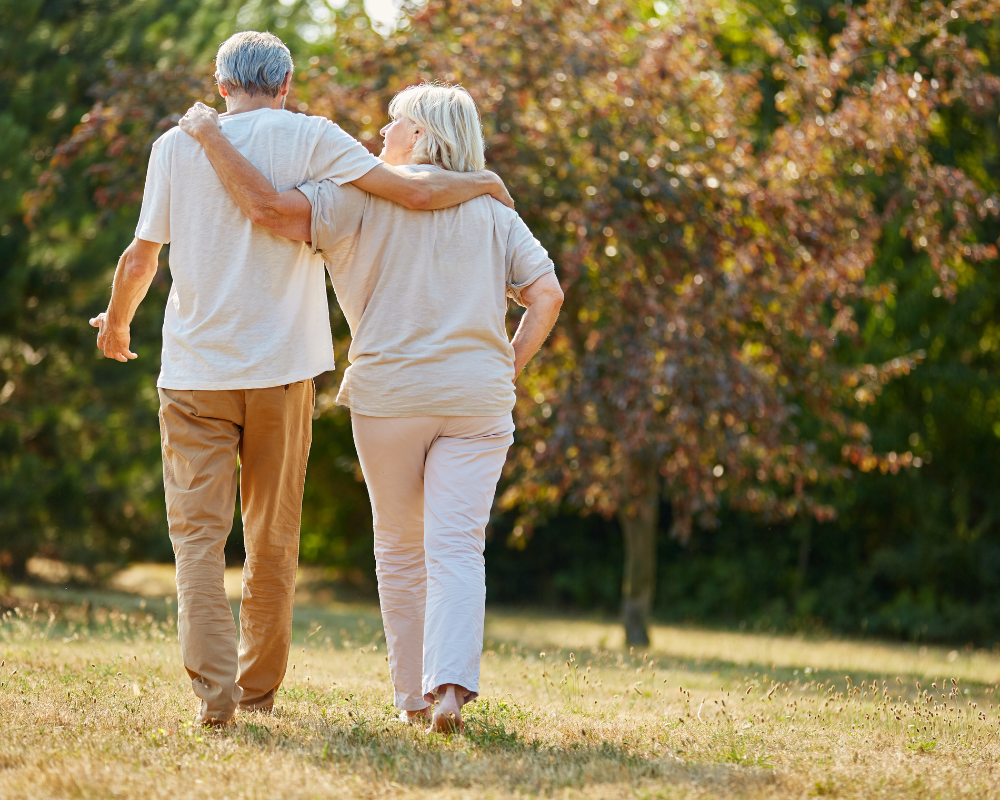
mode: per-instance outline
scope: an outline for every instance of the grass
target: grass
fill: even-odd
[[[170,599],[22,587],[0,626],[0,798],[312,798],[316,797],[497,798],[533,796],[612,798],[1000,797],[999,656],[987,652],[660,627],[647,653],[623,649],[616,624],[513,613],[489,614],[480,701],[468,707],[464,736],[430,736],[395,721],[378,610],[370,606],[337,604],[296,608],[293,654],[275,715],[239,715],[236,727],[214,733],[192,726],[196,703],[180,662]]]

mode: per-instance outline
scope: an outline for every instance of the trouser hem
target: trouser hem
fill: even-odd
[[[397,709],[408,711],[418,711],[429,707],[430,703],[425,698],[403,697],[396,695],[394,704]]]
[[[424,699],[429,703],[435,703],[440,692],[441,687],[449,684],[453,684],[460,690],[465,692],[464,702],[467,703],[476,699],[479,695],[477,682],[462,678],[446,676],[444,679],[434,679],[427,682],[429,688],[424,695]],[[476,688],[466,688],[473,685]]]

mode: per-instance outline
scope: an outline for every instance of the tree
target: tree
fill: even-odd
[[[525,132],[516,165],[552,199],[552,208],[531,207],[532,224],[554,242],[570,297],[554,345],[533,372],[520,410],[533,430],[519,451],[520,478],[503,500],[509,504],[568,495],[597,510],[618,515],[627,541],[623,609],[629,640],[643,642],[652,589],[659,472],[666,480],[678,536],[689,535],[693,518],[709,525],[723,491],[733,503],[785,520],[801,513],[828,520],[833,509],[816,501],[810,487],[847,473],[839,458],[865,471],[879,467],[892,472],[914,463],[912,453],[875,455],[850,405],[871,403],[889,377],[910,371],[920,354],[898,354],[884,364],[844,367],[827,357],[836,342],[855,333],[848,299],[884,297],[888,288],[865,285],[883,223],[898,219],[915,245],[929,253],[947,292],[953,289],[952,259],[995,258],[994,248],[977,244],[972,221],[995,210],[978,186],[956,171],[939,170],[926,155],[934,107],[952,101],[947,93],[988,90],[960,33],[949,32],[951,8],[891,6],[897,27],[878,28],[883,7],[877,3],[852,15],[830,54],[807,40],[798,54],[766,28],[754,37],[787,87],[775,99],[786,120],[756,154],[750,150],[762,101],[757,75],[728,68],[713,43],[736,36],[744,21],[721,8],[689,9],[666,21],[669,32],[655,35],[613,3],[588,20],[575,19],[567,4],[535,5],[521,13],[511,32],[525,42],[516,60],[480,32],[477,74],[490,75],[503,63],[515,63],[519,105],[509,129]],[[937,60],[927,74],[902,75],[896,68],[911,47],[933,35],[924,53]],[[879,42],[888,49],[881,69],[873,69],[866,48]],[[454,21],[460,14],[443,5],[415,18],[415,31],[436,12]],[[564,82],[551,72],[554,51],[575,80]],[[965,22],[990,17],[986,5],[960,12]],[[896,178],[879,182],[880,198],[873,191],[871,176]],[[547,162],[524,165],[534,151]]]
[[[519,386],[517,442],[501,507],[525,510],[513,536],[522,542],[546,509],[563,500],[620,520],[626,543],[623,613],[628,641],[643,644],[655,580],[655,535],[661,498],[669,499],[675,536],[690,537],[694,525],[712,526],[722,500],[774,520],[832,518],[824,488],[857,470],[895,472],[922,463],[912,452],[877,454],[860,415],[891,378],[914,369],[921,352],[898,352],[876,365],[834,359],[858,333],[854,307],[891,298],[892,287],[867,281],[885,225],[896,224],[907,242],[930,257],[943,293],[953,294],[959,266],[997,253],[977,238],[976,223],[998,207],[967,174],[938,167],[927,153],[936,110],[957,100],[996,93],[961,31],[993,13],[994,1],[957,6],[876,2],[845,13],[843,31],[827,44],[801,35],[792,47],[749,8],[708,3],[645,19],[630,2],[600,0],[592,6],[561,0],[522,4],[433,0],[410,10],[407,24],[384,40],[366,27],[340,26],[332,57],[314,56],[296,76],[293,107],[347,121],[371,141],[394,91],[423,79],[461,82],[482,108],[491,165],[505,176],[527,221],[555,258],[567,296],[561,323]],[[196,74],[122,72],[57,156],[37,202],[44,208],[83,152],[102,197],[124,197],[140,176],[118,165],[143,151],[155,122],[205,91]],[[750,54],[738,65],[731,56],[736,46]],[[765,89],[776,81],[781,90],[772,98]]]
[[[88,564],[120,561],[141,551],[147,557],[169,556],[161,492],[155,387],[166,280],[157,282],[148,302],[156,310],[140,318],[133,332],[142,364],[125,372],[99,358],[87,320],[105,306],[113,268],[135,227],[135,181],[141,186],[146,157],[133,153],[129,164],[107,159],[107,146],[95,157],[84,148],[72,163],[63,162],[55,149],[82,123],[86,127],[95,98],[92,89],[126,66],[136,74],[171,74],[178,64],[193,61],[208,67],[217,44],[240,25],[281,28],[293,48],[306,46],[301,36],[317,32],[310,4],[269,2],[247,7],[239,0],[105,0],[58,2],[0,3],[0,145],[5,156],[0,171],[0,517],[0,572],[20,580],[30,557],[39,552]],[[124,114],[125,128],[145,148],[155,125],[138,132],[135,119]],[[123,147],[123,135],[114,135],[106,142],[113,154]],[[197,78],[202,98],[214,89]]]

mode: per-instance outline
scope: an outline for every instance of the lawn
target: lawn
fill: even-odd
[[[480,701],[468,707],[465,735],[433,736],[395,722],[378,611],[372,606],[329,603],[298,607],[291,665],[274,715],[240,715],[234,728],[213,733],[191,725],[197,705],[180,663],[172,601],[122,593],[75,592],[19,588],[0,628],[0,798],[138,798],[493,797],[552,796],[562,798],[1000,797],[999,655],[973,650],[657,627],[649,651],[629,651],[613,622],[500,611],[489,613]]]

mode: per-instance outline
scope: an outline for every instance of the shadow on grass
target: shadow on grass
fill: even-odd
[[[267,717],[240,723],[228,733],[239,745],[268,751],[284,750],[306,756],[317,767],[360,775],[367,781],[390,782],[416,788],[446,787],[496,789],[535,793],[600,784],[633,784],[661,783],[698,785],[701,789],[738,791],[773,783],[776,777],[765,759],[746,759],[741,742],[723,742],[716,755],[689,762],[670,754],[634,751],[625,744],[606,741],[585,730],[570,743],[553,743],[527,738],[519,727],[530,721],[530,713],[507,701],[487,700],[468,706],[465,734],[450,736],[430,735],[395,722],[390,708],[366,716],[354,707],[345,716],[320,720],[315,717]]]
[[[128,636],[128,627],[135,629],[149,622],[157,622],[165,634],[171,631],[176,619],[176,599],[169,597],[144,597],[119,591],[31,584],[14,587],[14,593],[5,601],[10,609],[18,605],[22,613],[36,616],[50,637],[94,633]],[[367,649],[381,642],[384,636],[379,608],[369,604],[332,604],[325,607],[296,606],[293,613],[293,646],[308,642],[337,649]],[[710,676],[726,681],[740,680],[751,674],[781,684],[831,683],[846,689],[844,669],[814,669],[807,674],[804,666],[782,666],[761,662],[740,662],[716,658],[690,659],[649,652],[647,656],[657,661],[659,670],[682,671]],[[915,682],[928,683],[925,672],[900,672],[891,674],[876,669],[864,670],[852,669],[849,674],[853,683],[889,680],[894,687],[894,694],[916,695]],[[624,664],[631,668],[644,665],[644,654],[628,652],[623,648],[583,648],[576,651],[580,655],[586,653],[601,665]],[[561,619],[584,620],[589,618],[577,615],[548,616],[538,609],[513,612],[509,609],[490,609],[490,615],[549,621],[556,625]],[[571,648],[541,641],[532,641],[530,652],[546,651],[551,661],[564,658]],[[487,648],[503,645],[511,652],[530,653],[517,638],[494,636]],[[963,679],[961,685],[978,695],[994,682]],[[128,626],[108,621],[110,611],[128,617]],[[234,620],[238,620],[239,600],[232,600]],[[945,679],[952,677],[944,671],[938,678]],[[903,685],[894,683],[898,676]]]

